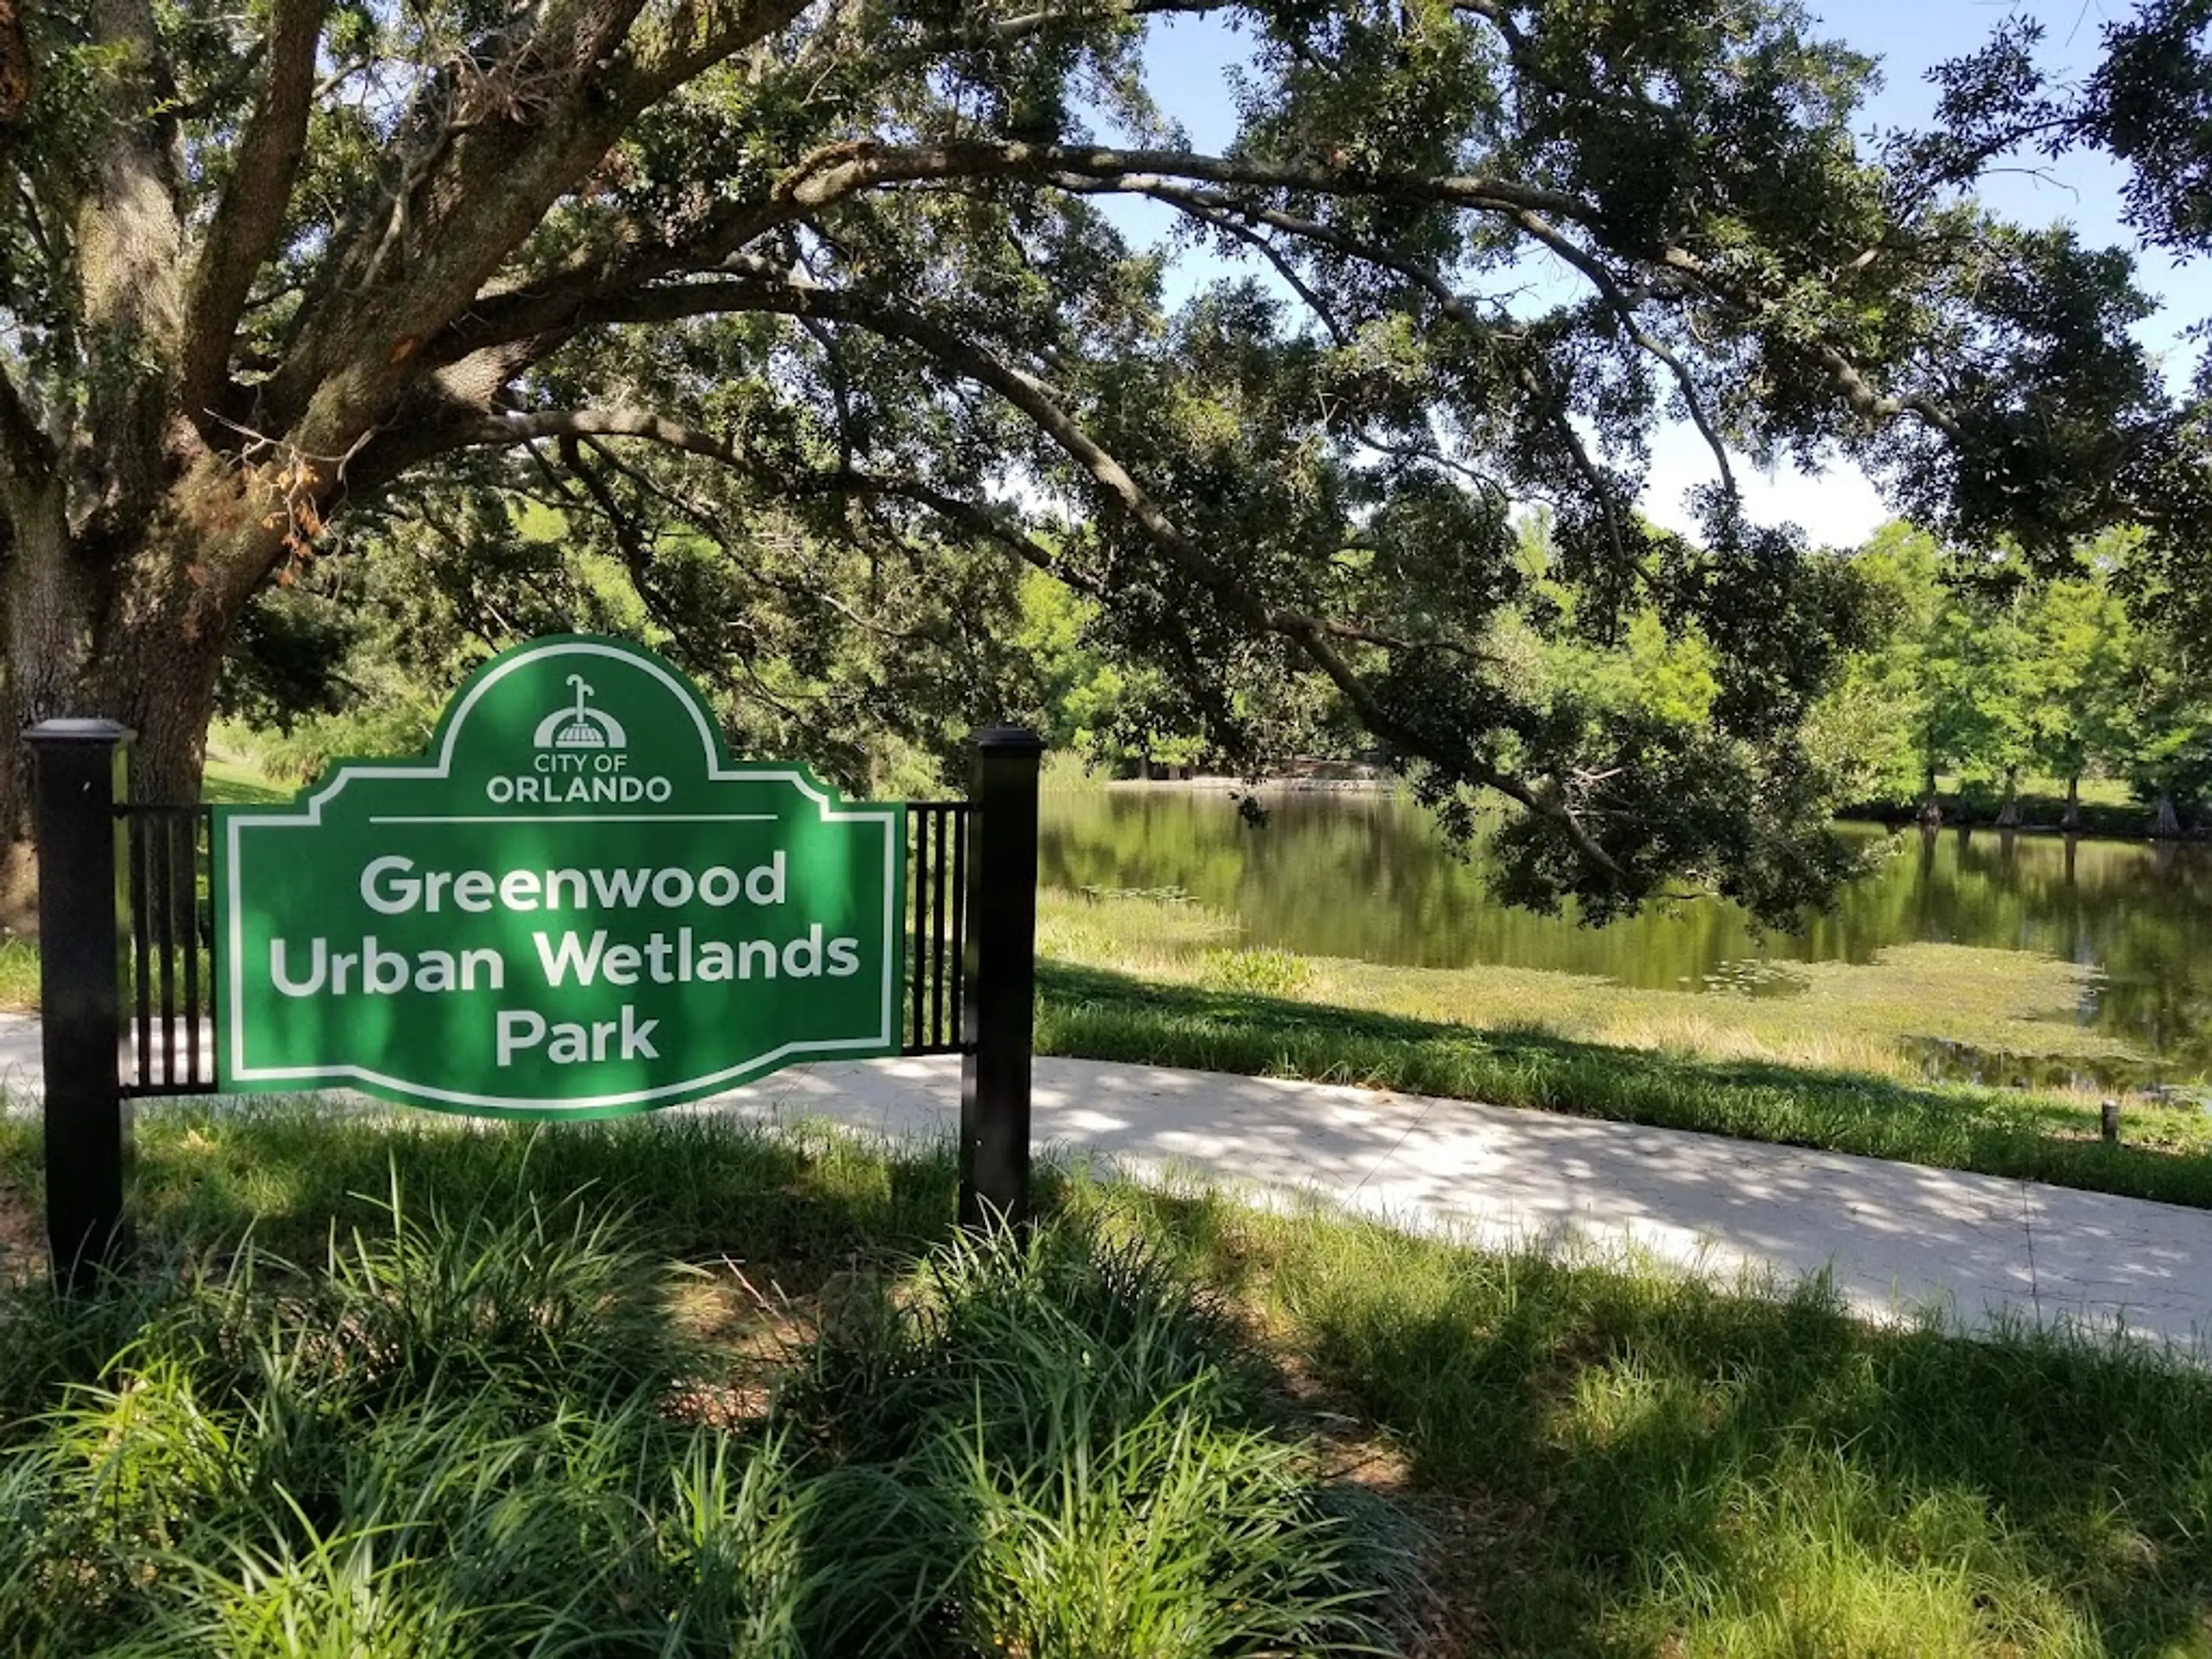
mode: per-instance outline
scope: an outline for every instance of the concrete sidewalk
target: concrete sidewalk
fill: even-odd
[[[1894,1319],[1932,1308],[1970,1328],[2004,1313],[2048,1324],[2072,1322],[2212,1349],[2212,1212],[1990,1177],[1705,1135],[1366,1090],[1047,1058],[1036,1063],[1034,1131],[1040,1151],[1101,1158],[1143,1180],[1184,1176],[1231,1185],[1265,1202],[1294,1201],[1301,1195],[1399,1225],[1495,1247],[1527,1243],[1607,1254],[1627,1248],[1663,1263],[1723,1279],[1769,1271],[1785,1284],[1826,1269],[1852,1307],[1869,1316]],[[683,1110],[725,1110],[770,1124],[817,1117],[896,1137],[952,1136],[957,1121],[958,1061],[939,1059],[837,1063],[796,1069]],[[36,1026],[27,1019],[0,1018],[0,1082],[20,1107],[38,1085]]]

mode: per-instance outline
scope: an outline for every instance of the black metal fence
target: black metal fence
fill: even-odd
[[[966,864],[969,809],[965,801],[908,803],[908,969],[910,1017],[903,1054],[918,1055],[967,1051],[962,1038],[966,911]]]
[[[156,1097],[207,1093],[215,1086],[213,1036],[216,988],[212,966],[213,920],[210,891],[212,816],[206,807],[126,803],[113,809],[124,825],[125,870],[123,1000],[127,1030],[122,1056],[122,1091],[128,1097]]]

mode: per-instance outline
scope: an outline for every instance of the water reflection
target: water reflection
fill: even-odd
[[[1486,896],[1479,866],[1447,848],[1421,808],[1389,796],[1321,792],[1273,797],[1267,825],[1249,827],[1223,795],[1163,788],[1047,795],[1043,807],[1042,878],[1048,888],[1182,888],[1200,902],[1238,916],[1252,944],[1384,963],[1435,967],[1504,964],[1598,975],[1637,987],[1788,995],[1790,976],[1768,964],[1827,960],[1867,963],[1884,946],[1918,940],[2035,951],[2105,970],[2078,1018],[2159,1054],[2177,1071],[2212,1073],[2212,976],[2198,942],[2212,936],[2212,848],[1975,831],[1844,827],[1845,835],[1887,854],[1875,869],[1796,934],[1762,933],[1739,908],[1719,900],[1683,902],[1598,928],[1499,907]]]

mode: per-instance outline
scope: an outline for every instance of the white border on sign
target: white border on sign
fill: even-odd
[[[230,985],[231,1078],[240,1082],[350,1081],[448,1104],[554,1112],[602,1110],[697,1093],[738,1083],[795,1054],[895,1045],[900,999],[894,973],[895,950],[884,952],[882,1029],[878,1036],[792,1042],[731,1067],[659,1087],[582,1098],[544,1099],[485,1095],[437,1089],[353,1066],[306,1067],[249,1067],[245,1064],[243,919],[235,874],[240,866],[240,833],[247,827],[296,827],[321,823],[322,807],[356,778],[414,780],[447,778],[456,740],[476,702],[510,672],[547,657],[571,654],[611,658],[649,672],[667,686],[692,716],[711,781],[786,781],[817,805],[818,823],[879,823],[884,839],[885,939],[895,939],[903,920],[898,913],[897,810],[840,810],[797,769],[723,767],[719,762],[719,738],[707,723],[693,692],[650,658],[595,641],[573,640],[523,651],[485,673],[452,712],[434,764],[344,765],[331,782],[308,799],[305,811],[228,816],[229,881],[226,919]]]

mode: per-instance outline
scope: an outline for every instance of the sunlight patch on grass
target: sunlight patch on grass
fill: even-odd
[[[39,952],[35,940],[10,933],[0,937],[0,1010],[27,1012],[35,1011],[39,1004],[40,977]]]
[[[1436,1565],[1477,1651],[1761,1658],[1822,1654],[1945,1659],[2204,1651],[2195,1561],[2212,1565],[2205,1520],[2212,1459],[2212,1376],[2137,1348],[2015,1332],[1972,1342],[1927,1329],[1875,1333],[1851,1320],[1817,1280],[1789,1295],[1747,1297],[1674,1275],[1475,1252],[1310,1212],[1270,1214],[1206,1192],[1077,1186],[1063,1201],[1101,1210],[1233,1299],[1340,1409],[1389,1432],[1455,1546]]]
[[[219,805],[254,805],[290,801],[295,791],[270,780],[248,760],[227,758],[210,753],[206,761],[204,773],[202,798],[204,802]]]

